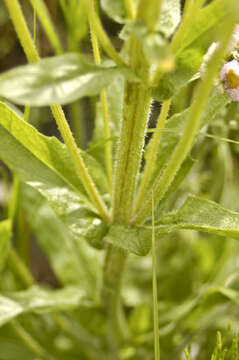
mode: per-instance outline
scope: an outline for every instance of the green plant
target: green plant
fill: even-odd
[[[231,256],[239,249],[237,243],[229,238],[239,239],[239,214],[231,203],[236,198],[235,149],[228,144],[238,145],[237,139],[227,137],[237,135],[237,129],[230,128],[232,120],[237,120],[238,103],[234,102],[219,79],[219,73],[224,63],[236,56],[237,44],[229,49],[235,26],[239,21],[237,0],[187,1],[183,4],[178,0],[101,0],[99,4],[92,0],[60,0],[59,5],[68,30],[68,44],[66,54],[47,8],[43,0],[29,0],[35,15],[35,34],[32,38],[18,0],[4,0],[21,45],[30,64],[15,68],[0,74],[0,157],[13,173],[12,197],[5,204],[4,219],[0,224],[2,282],[0,302],[0,324],[5,326],[0,334],[0,344],[6,350],[2,359],[30,359],[160,359],[180,359],[189,343],[197,345],[197,359],[210,359],[215,330],[226,327],[238,312],[237,272]],[[28,269],[29,259],[27,251],[29,236],[20,216],[24,216],[60,283],[59,290],[37,285]],[[32,108],[49,106],[64,143],[53,137],[45,136],[29,123]],[[96,116],[93,137],[88,147],[84,131],[85,126],[78,100],[89,96]],[[40,60],[36,44],[36,17],[38,18],[56,55]],[[108,17],[121,24],[121,50],[117,52],[112,40],[103,27],[99,7]],[[94,62],[80,49],[89,25]],[[161,104],[156,125],[149,129],[149,121],[156,102]],[[210,45],[215,41],[219,42],[203,70],[201,66]],[[69,105],[72,122],[72,132],[62,109],[62,105]],[[151,245],[153,265],[153,303],[151,293],[150,256]],[[9,339],[14,339],[16,350],[10,355]],[[9,243],[14,232],[16,239],[16,249]],[[216,349],[211,359],[223,358]],[[14,104],[26,106],[23,115]],[[215,186],[213,179],[214,172],[218,178]]]

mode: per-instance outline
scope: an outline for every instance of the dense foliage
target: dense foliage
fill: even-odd
[[[238,271],[239,253],[238,127],[239,71],[239,5],[237,0],[98,0],[4,0],[0,5],[0,38],[3,46],[0,50],[0,148],[1,170],[0,272],[0,360],[96,360],[160,360],[239,360],[239,275]]]

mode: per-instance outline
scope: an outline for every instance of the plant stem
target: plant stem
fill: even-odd
[[[148,90],[141,85],[128,84],[125,91],[125,103],[123,117],[123,121],[118,151],[118,155],[115,174],[114,189],[113,217],[116,222],[126,222],[130,219],[133,209],[133,203],[141,160],[149,111],[151,100]]]
[[[150,93],[148,88],[149,74],[147,62],[144,57],[141,44],[139,40],[133,36],[131,39],[131,65],[132,69],[143,81],[139,84],[127,83],[125,90],[123,116],[116,159],[116,163],[114,175],[113,188],[113,220],[116,222],[122,222],[127,223],[132,215],[133,209],[133,204],[138,177],[142,156],[146,130],[149,115],[151,100]]]
[[[126,332],[124,328],[123,317],[120,301],[121,284],[127,257],[127,253],[122,249],[116,247],[112,245],[108,245],[105,260],[103,276],[102,299],[105,310],[108,317],[108,340],[111,352],[112,359],[117,360],[119,348],[122,341],[126,336]]]
[[[157,153],[158,147],[162,132],[160,131],[156,131],[148,145],[148,153],[147,155],[145,169],[143,175],[142,180],[140,184],[137,197],[135,203],[134,210],[135,214],[139,209],[140,208],[142,199],[146,191],[150,181],[152,174],[154,166],[154,163],[157,156]],[[163,130],[165,123],[169,110],[171,102],[171,100],[168,100],[163,103],[157,123],[156,130],[162,129]]]
[[[155,360],[160,360],[160,356],[159,335],[159,325],[158,308],[158,304],[157,285],[157,258],[156,254],[155,237],[155,230],[154,223],[155,225],[154,213],[155,209],[154,204],[154,195],[152,191],[152,279],[153,297],[153,301],[154,323],[154,342]]]
[[[74,163],[78,174],[90,198],[101,216],[106,222],[110,222],[110,218],[106,207],[101,198],[85,165],[82,157],[75,142],[75,141],[68,124],[61,106],[53,105],[51,108],[54,117],[58,126],[63,139],[66,145]],[[32,38],[29,31],[26,23],[20,6],[17,0],[4,0],[8,9],[14,25],[18,36],[22,45],[29,62],[35,62],[39,60],[39,57]]]
[[[43,0],[29,0],[39,19],[42,25],[43,29],[44,29],[51,44],[55,52],[59,55],[63,53],[63,50],[58,36],[53,23],[49,12],[48,9]]]
[[[106,90],[104,89],[100,91],[100,96],[102,107],[104,126],[104,139],[106,140],[110,138],[111,136],[109,120],[109,115],[107,99]],[[111,141],[106,141],[105,144],[105,163],[108,179],[110,190],[111,192],[112,188],[112,172],[113,174],[112,165],[112,145]],[[89,20],[91,36],[91,39],[93,51],[95,62],[98,66],[101,62],[101,59],[99,46],[98,42],[97,35],[94,28],[92,20],[92,16],[88,16]],[[95,13],[94,2],[94,0],[90,0],[91,12],[91,13]]]
[[[18,36],[21,44],[28,60],[31,63],[37,62],[39,60],[39,56],[37,50],[33,41],[27,25],[25,20],[20,6],[18,0],[4,0],[9,12],[11,18]]]
[[[51,108],[54,117],[59,128],[60,132],[72,158],[76,167],[77,172],[90,198],[96,207],[102,217],[106,222],[110,222],[110,218],[107,210],[101,198],[85,165],[82,157],[75,142],[72,134],[61,107],[54,104]]]
[[[159,202],[163,197],[174,178],[182,163],[185,159],[193,145],[200,123],[201,117],[209,95],[213,86],[214,79],[218,71],[232,34],[235,22],[228,22],[225,27],[224,37],[219,48],[212,57],[207,69],[205,76],[205,80],[200,84],[189,114],[186,126],[184,132],[173,153],[163,174],[157,178],[154,183],[153,189],[155,196],[155,203]],[[144,201],[144,206],[132,220],[133,223],[142,223],[151,211],[151,196],[148,199]]]
[[[122,59],[118,53],[113,46],[107,34],[104,29],[98,16],[95,11],[93,13],[92,10],[92,0],[85,0],[85,5],[88,12],[89,19],[95,34],[97,34],[98,39],[102,47],[111,59],[119,66],[127,66],[127,65]]]
[[[124,0],[124,5],[126,10],[127,16],[128,18],[133,20],[135,18],[135,14],[136,10],[135,12],[136,8],[135,10],[134,0]]]

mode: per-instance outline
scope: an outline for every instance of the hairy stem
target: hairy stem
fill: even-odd
[[[155,197],[155,203],[159,202],[163,197],[176,174],[192,147],[200,125],[201,117],[209,95],[213,86],[214,79],[218,71],[232,34],[234,26],[234,22],[228,20],[227,26],[225,29],[224,37],[219,48],[212,57],[205,75],[205,80],[200,85],[195,96],[195,99],[192,105],[184,132],[173,153],[163,174],[156,179],[153,186],[153,189]],[[144,200],[144,207],[140,209],[137,215],[132,220],[133,223],[141,223],[144,221],[151,211],[151,196]]]
[[[45,31],[50,42],[55,52],[59,55],[63,53],[63,51],[60,40],[57,34],[55,27],[53,23],[49,12],[48,9],[43,0],[29,0],[39,19],[42,25],[42,26]]]
[[[121,57],[115,49],[103,27],[99,18],[95,11],[93,13],[92,8],[92,0],[85,0],[85,4],[92,27],[94,31],[97,35],[99,41],[101,45],[104,50],[113,61],[119,66],[126,66],[125,62],[123,61]]]
[[[53,105],[51,108],[54,117],[58,126],[63,139],[68,149],[74,163],[77,172],[90,198],[101,216],[106,222],[110,222],[110,218],[106,207],[101,198],[87,169],[85,165],[82,157],[79,151],[61,106]],[[20,6],[18,0],[4,0],[8,9],[14,25],[16,31],[21,43],[29,62],[35,62],[39,60],[39,56],[28,28],[25,20]]]
[[[131,43],[131,68],[142,78],[142,83],[138,84],[127,83],[125,90],[123,116],[121,129],[118,146],[113,186],[113,221],[118,222],[123,222],[127,223],[132,215],[133,209],[133,205],[142,156],[146,130],[149,115],[151,100],[150,93],[148,89],[149,74],[147,62],[144,57],[141,44],[138,39],[132,36]]]
[[[157,151],[159,144],[162,132],[163,131],[156,131],[153,136],[149,144],[148,145],[148,151],[145,168],[144,171],[141,183],[140,184],[137,197],[135,203],[134,212],[137,212],[141,206],[141,202],[149,184],[157,155]],[[163,130],[165,123],[169,110],[171,102],[171,100],[168,100],[163,103],[162,107],[157,123],[156,130]]]
[[[158,301],[157,282],[157,257],[156,253],[155,234],[155,228],[154,223],[155,225],[154,213],[155,209],[154,204],[154,195],[152,191],[152,288],[153,296],[154,328],[154,346],[155,360],[160,360],[160,356],[159,335],[159,326],[158,305]]]

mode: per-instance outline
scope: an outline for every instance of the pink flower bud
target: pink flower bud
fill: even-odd
[[[239,101],[239,63],[237,60],[233,60],[223,65],[220,73],[220,77],[224,85],[224,87],[227,92],[231,97],[233,101]]]

